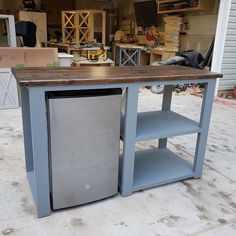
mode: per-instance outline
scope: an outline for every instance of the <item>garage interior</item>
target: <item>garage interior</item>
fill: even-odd
[[[235,33],[234,29],[236,22],[234,16],[236,1],[231,0],[221,66],[216,71],[217,51],[213,44],[218,40],[219,16],[223,3],[219,0],[60,0],[35,0],[0,0],[0,234],[5,235],[77,235],[97,236],[102,235],[160,236],[171,235],[236,235],[236,182],[235,139],[236,108]],[[90,87],[85,84],[76,86],[69,81],[75,73],[101,77],[111,70],[130,71],[140,68],[176,66],[180,67],[185,66],[209,73],[206,80],[191,79],[186,82],[175,84],[172,88],[172,109],[167,111],[179,114],[195,124],[202,124],[205,103],[210,96],[206,85],[209,81],[212,68],[218,73],[211,120],[202,175],[200,179],[195,176],[175,178],[145,187],[136,187],[131,196],[121,189],[123,174],[122,161],[115,166],[116,152],[124,152],[126,130],[122,133],[127,121],[126,116],[128,104],[129,89],[118,85],[99,87],[96,83]],[[48,152],[60,153],[60,155],[74,155],[75,150],[80,149],[80,154],[90,158],[96,150],[102,159],[92,163],[93,170],[86,169],[86,165],[74,164],[67,179],[71,184],[66,186],[61,170],[57,171],[58,161],[49,154],[50,203],[52,214],[48,217],[37,219],[50,214],[39,214],[40,205],[32,190],[35,183],[27,183],[29,163],[25,163],[27,122],[24,113],[27,108],[23,92],[25,88],[33,92],[46,86],[45,93],[47,114]],[[171,133],[165,141],[163,136],[147,139],[137,138],[134,152],[152,149],[164,141],[171,152],[175,153],[188,163],[194,166],[200,131],[198,126],[195,131],[185,130],[176,119],[172,129],[180,133]],[[165,109],[166,92],[170,85],[162,82],[154,84],[154,80],[143,84],[140,78],[136,105],[132,100],[130,107],[137,105],[137,112],[148,112]],[[46,83],[32,88],[33,82],[38,83],[37,78],[53,73],[65,79],[63,85],[66,91],[54,84],[51,91]],[[94,187],[86,182],[91,176],[95,178],[97,186],[90,195],[82,195],[78,202],[71,194],[70,201],[65,200],[60,186],[64,185],[65,197],[72,190],[74,195],[80,194],[77,183],[81,182],[87,193]],[[32,108],[35,103],[34,115],[27,121],[33,126],[43,129],[40,122],[33,124],[33,117],[40,117],[44,111],[33,97],[27,101]],[[78,99],[84,97],[80,107],[72,101],[59,107],[57,101]],[[101,123],[105,128],[99,140],[93,138],[101,131],[97,128]],[[156,169],[161,172],[175,172],[174,164],[172,169]],[[73,144],[81,131],[80,145]],[[113,161],[113,165],[109,166],[113,171],[105,169],[105,164]],[[99,165],[102,161],[104,169],[95,169],[93,165]],[[147,169],[139,175],[147,175],[153,168]],[[80,123],[85,125],[76,130],[72,128]],[[22,80],[19,73],[25,73],[26,81]],[[154,124],[152,132],[161,132]],[[84,86],[85,91],[76,91],[79,86]],[[27,80],[34,70],[35,78]],[[116,143],[116,135],[119,135],[119,149]],[[58,122],[66,124],[63,130]],[[96,172],[100,172],[100,178],[96,178]],[[111,78],[119,79],[119,75],[115,75]],[[211,106],[207,109],[211,115]],[[64,119],[58,120],[58,114]],[[33,146],[36,139],[32,138]],[[70,118],[76,116],[75,120]]]
[[[150,65],[150,49],[161,49],[160,54],[155,54],[154,59],[162,60],[165,42],[165,26],[168,31],[168,22],[170,26],[172,21],[165,21],[165,16],[178,16],[181,25],[174,30],[176,35],[172,35],[177,41],[165,46],[173,51],[168,51],[170,55],[164,55],[165,60],[179,52],[190,50],[194,50],[206,56],[208,51],[215,36],[219,5],[219,0],[203,1],[179,1],[159,1],[147,4],[143,1],[97,1],[93,0],[83,1],[35,1],[34,8],[26,11],[21,1],[3,1],[0,6],[3,14],[14,14],[16,21],[31,21],[35,24],[37,29],[36,36],[37,42],[35,46],[39,47],[44,46],[49,46],[58,47],[59,51],[68,52],[67,47],[63,48],[62,44],[66,44],[80,46],[78,44],[101,43],[105,46],[109,46],[108,54],[110,59],[115,59],[114,47],[118,42],[143,46],[141,57],[141,65]],[[102,11],[99,13],[87,12],[92,16],[86,17],[86,13],[84,13],[85,20],[79,29],[79,18],[78,20],[68,12],[75,10],[90,10]],[[6,30],[2,24],[2,35],[6,34]],[[82,30],[85,30],[86,34],[80,39]],[[156,28],[150,29],[152,23]],[[103,26],[102,20],[106,21]],[[76,29],[69,30],[71,27]],[[57,43],[55,45],[50,43]],[[86,26],[87,28],[81,29]]]

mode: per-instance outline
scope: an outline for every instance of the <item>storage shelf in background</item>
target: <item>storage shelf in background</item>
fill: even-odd
[[[163,138],[195,133],[200,132],[200,128],[198,123],[194,121],[172,111],[153,111],[149,112],[138,113],[137,123],[136,141],[143,141],[152,139]]]
[[[212,6],[213,6],[214,2],[213,0],[196,0],[195,3],[196,4],[189,4],[189,1],[171,0],[158,0],[158,12],[159,14],[168,13],[180,12],[191,11],[197,11],[195,10],[202,11],[211,10]],[[183,3],[187,2],[186,3],[186,4]]]
[[[134,176],[133,191],[138,191],[144,189],[153,187],[177,181],[183,179],[190,178],[194,177],[193,167],[186,161],[181,158],[177,155],[167,149],[149,149],[151,150],[137,151],[135,157]]]

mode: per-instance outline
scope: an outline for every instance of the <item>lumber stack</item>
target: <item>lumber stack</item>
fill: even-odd
[[[179,47],[179,36],[182,20],[182,18],[178,16],[169,16],[164,18],[165,26],[165,48],[170,49],[174,49],[178,51]]]

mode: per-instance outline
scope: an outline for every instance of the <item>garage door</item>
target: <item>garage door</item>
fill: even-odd
[[[224,90],[233,89],[233,88],[236,84],[236,0],[232,0],[231,5],[228,24],[227,27],[226,39],[225,44],[223,57],[222,66],[222,73],[224,74],[224,78],[221,79],[219,83],[219,90]]]

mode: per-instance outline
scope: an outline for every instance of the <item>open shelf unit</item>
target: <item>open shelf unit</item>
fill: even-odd
[[[102,41],[101,43],[105,44],[106,28],[106,11],[101,10],[97,10],[89,9],[87,10],[69,10],[63,11],[61,12],[62,16],[62,36],[63,42],[64,44],[69,43],[75,44],[77,45],[83,43],[87,43],[94,40],[95,38],[95,29],[94,25],[99,24],[99,22],[96,22],[96,16],[99,15],[101,16],[101,23],[100,21],[101,27]]]
[[[216,78],[208,79],[204,77],[200,80],[204,85],[204,90],[200,113],[196,120],[194,115],[193,120],[177,113],[171,110],[172,100],[172,95],[176,84],[189,83],[200,83],[195,75],[191,74],[187,81],[180,78],[187,75],[184,70],[179,77],[175,73],[175,81],[170,77],[166,78],[160,77],[160,83],[150,83],[143,78],[144,82],[143,86],[152,86],[153,84],[164,85],[162,102],[161,103],[161,111],[138,112],[141,107],[145,104],[141,103],[139,108],[139,94],[140,84],[128,86],[125,91],[122,110],[123,114],[121,124],[121,138],[123,142],[121,145],[122,149],[120,158],[119,169],[119,190],[122,196],[130,196],[133,192],[189,178],[201,178],[205,155],[212,108],[215,90]],[[193,158],[187,160],[178,150],[170,151],[168,148],[168,138],[188,134],[195,134],[196,138],[196,143]],[[145,141],[152,140],[155,142],[155,147],[150,145],[146,146],[142,144],[136,146],[137,142]],[[158,70],[165,69],[165,76],[167,75],[168,67],[159,67]],[[157,103],[152,107],[156,107]]]
[[[169,150],[166,146],[163,148],[157,148],[139,151],[135,151],[133,186],[133,191],[137,191],[173,182],[184,179],[191,178],[195,176],[193,165],[189,163],[178,155]],[[198,133],[202,132],[199,123],[177,113],[170,110],[163,110],[161,111],[153,111],[137,113],[137,121],[135,142],[159,139],[166,139],[170,137]],[[121,138],[123,139],[124,116],[123,116],[121,127]]]
[[[134,172],[133,187],[133,191],[137,191],[148,188],[177,181],[180,180],[194,177],[193,166],[179,156],[172,152],[166,148],[155,148],[157,149],[152,149],[135,152]],[[157,139],[163,139],[171,137],[189,134],[200,133],[201,129],[198,123],[173,111],[151,111],[147,112],[141,112],[137,114],[136,142]],[[124,122],[124,117],[123,116],[121,128],[123,132]],[[121,139],[123,139],[124,134],[121,132]]]
[[[193,167],[186,161],[166,148],[158,148],[149,150],[137,151],[135,154],[133,191],[136,191],[176,181],[183,179],[194,177]],[[198,123],[173,111],[150,111],[148,112],[142,112],[137,114],[136,141],[145,141],[155,139],[163,139],[175,136],[197,133],[201,132],[201,129]]]

